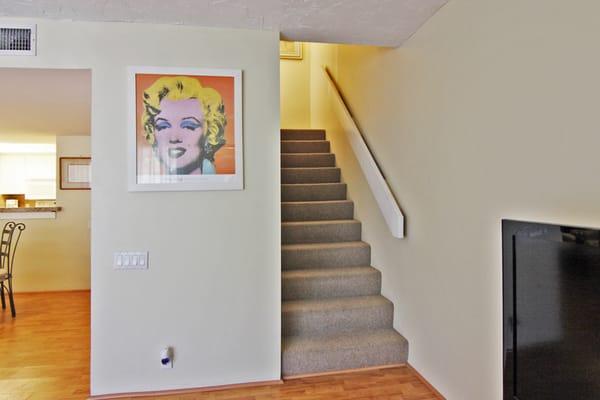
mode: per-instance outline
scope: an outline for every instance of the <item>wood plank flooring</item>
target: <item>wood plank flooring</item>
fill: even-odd
[[[12,320],[9,310],[0,311],[0,400],[56,400],[87,399],[89,392],[89,329],[90,323],[89,292],[64,292],[58,293],[22,294],[16,296],[17,318]],[[143,399],[176,400],[299,400],[338,399],[359,400],[375,399],[388,400],[438,400],[442,398],[435,393],[407,367],[395,368],[290,380],[278,385],[251,387],[164,396],[150,396]]]
[[[90,296],[89,292],[61,292],[57,293],[16,294],[15,299],[17,316],[13,320],[8,309],[0,311],[0,400],[8,400],[85,399],[89,392],[90,312],[89,302]]]

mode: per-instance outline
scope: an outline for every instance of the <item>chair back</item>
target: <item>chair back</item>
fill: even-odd
[[[4,270],[8,268],[8,263],[10,256],[10,246],[12,235],[14,229],[15,223],[9,220],[4,226],[0,235],[0,270]]]
[[[22,231],[25,229],[25,224],[21,223],[16,223],[12,221],[8,221],[5,225],[0,236],[0,270],[6,270],[9,276],[11,276],[13,271],[14,260],[18,243],[20,239]]]

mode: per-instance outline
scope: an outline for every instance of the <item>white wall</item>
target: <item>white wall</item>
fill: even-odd
[[[598,185],[600,130],[597,108],[600,103],[600,47],[599,2],[588,0],[572,3],[555,0],[452,0],[401,48],[393,49],[341,46],[332,50],[338,57],[337,79],[407,218],[407,239],[393,239],[372,199],[352,157],[344,153],[344,144],[332,121],[313,113],[313,119],[333,130],[327,134],[340,140],[334,149],[352,198],[356,199],[356,215],[363,223],[363,238],[373,246],[373,265],[383,271],[383,293],[395,303],[395,326],[410,342],[410,363],[450,400],[501,400],[502,372],[501,343],[501,218],[510,218],[600,227],[600,189]]]
[[[92,394],[184,388],[278,379],[280,367],[280,279],[279,138],[279,79],[278,34],[273,32],[193,28],[180,26],[104,23],[79,23],[38,20],[38,57],[2,57],[0,66],[31,67],[83,67],[92,69],[92,155],[94,162],[92,201]],[[244,72],[244,138],[245,190],[228,192],[132,193],[127,192],[127,81],[126,68],[130,65],[224,68],[241,68]],[[148,271],[115,271],[112,267],[113,252],[122,250],[149,250],[150,266]],[[166,345],[175,346],[175,369],[160,369],[159,350]]]
[[[62,211],[57,214],[57,220],[64,228],[59,232],[46,236],[56,242],[56,247],[59,258],[55,261],[51,256],[46,259],[55,262],[49,269],[54,270],[54,275],[59,282],[73,282],[68,286],[61,286],[60,289],[90,289],[91,262],[90,249],[91,240],[90,236],[91,226],[91,192],[87,190],[60,190],[59,178],[60,180],[59,165],[57,162],[57,205],[63,207]],[[57,150],[57,159],[61,157],[91,157],[91,136],[86,136],[57,136],[56,140]]]

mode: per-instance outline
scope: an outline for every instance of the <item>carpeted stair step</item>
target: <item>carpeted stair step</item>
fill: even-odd
[[[380,330],[330,336],[325,338],[305,336],[295,337],[284,337],[282,344],[282,376],[287,377],[324,372],[350,370],[369,367],[404,364],[408,361],[408,341],[393,329]]]
[[[340,169],[335,167],[314,167],[310,168],[281,168],[281,183],[285,184],[308,183],[336,183],[340,182],[341,175],[340,173]]]
[[[325,140],[325,130],[319,129],[281,129],[281,140]]]
[[[336,160],[324,130],[300,130],[281,130],[281,224],[282,302],[282,374],[286,377],[403,364],[407,362],[408,343],[393,327],[393,304],[381,295],[382,276],[378,270],[370,266],[371,256],[370,244],[361,241],[361,223],[353,219],[354,203],[346,199],[347,189],[341,178],[340,169],[335,166]]]
[[[284,336],[308,335],[319,336],[352,332],[363,330],[374,330],[393,327],[393,304],[383,296],[377,295],[374,296],[365,296],[325,299],[292,300],[282,302],[282,332]]]
[[[282,222],[282,244],[312,243],[340,242],[355,241],[360,241],[361,237],[361,223],[356,220],[332,220],[328,221],[304,221]]]
[[[281,153],[281,167],[284,168],[309,167],[335,167],[335,155],[332,153]]]
[[[346,200],[346,183],[312,183],[310,184],[281,184],[281,201],[285,202],[300,201],[314,201],[337,200]]]
[[[281,257],[283,270],[300,269],[322,268],[359,266],[370,265],[370,244],[360,241],[355,242],[318,243],[316,244],[296,244],[282,245],[282,252]]]
[[[330,153],[330,142],[325,140],[286,140],[281,142],[280,148],[282,153]]]
[[[282,272],[282,294],[283,300],[293,300],[327,298],[359,296],[367,296],[380,294],[381,286],[381,272],[374,268],[369,266],[361,266],[357,267],[329,268],[324,269],[290,270]]]
[[[350,200],[340,200],[336,201],[325,201],[293,202],[283,202],[281,205],[281,215],[282,221],[296,221],[319,220],[329,220],[352,219],[354,214],[354,203]]]

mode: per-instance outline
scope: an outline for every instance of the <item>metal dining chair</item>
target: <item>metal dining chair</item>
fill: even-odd
[[[25,224],[10,221],[5,224],[0,237],[0,294],[2,309],[6,309],[5,291],[8,295],[11,309],[12,318],[16,317],[16,311],[14,302],[12,278],[13,278],[14,263],[16,251],[22,232],[25,228]]]

